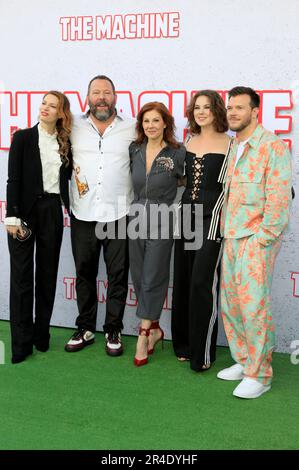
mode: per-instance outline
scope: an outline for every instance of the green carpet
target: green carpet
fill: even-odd
[[[113,359],[105,354],[103,334],[97,333],[95,344],[78,353],[67,353],[62,349],[73,330],[52,327],[51,347],[47,353],[36,352],[23,363],[15,365],[10,364],[10,343],[9,322],[0,321],[0,338],[6,346],[6,363],[0,366],[0,449],[13,450],[17,449],[116,450],[182,449],[187,450],[220,449],[299,449],[299,409],[298,404],[299,366],[291,365],[289,355],[275,352],[273,363],[275,374],[272,390],[256,400],[244,400],[233,397],[232,391],[238,383],[221,381],[215,377],[218,371],[232,363],[228,349],[219,346],[215,366],[203,373],[191,372],[188,363],[179,363],[173,355],[171,342],[166,341],[164,351],[159,347],[146,366],[138,368],[133,365],[136,338],[124,336],[125,355]]]

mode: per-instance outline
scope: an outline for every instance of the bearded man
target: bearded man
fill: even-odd
[[[234,87],[229,93],[227,116],[230,129],[236,132],[236,138],[230,151],[222,217],[222,227],[224,238],[224,249],[222,262],[221,307],[225,330],[232,356],[235,361],[234,365],[219,372],[217,376],[223,380],[240,380],[240,384],[233,391],[234,396],[247,399],[256,398],[270,390],[273,372],[271,364],[274,345],[274,327],[270,301],[270,293],[272,277],[275,260],[280,248],[283,232],[289,222],[291,195],[291,156],[284,142],[271,132],[267,131],[258,121],[260,102],[259,96],[251,87]]]
[[[128,147],[135,136],[135,125],[133,121],[125,119],[117,112],[115,87],[111,79],[103,75],[98,75],[89,82],[87,95],[89,110],[85,115],[75,118],[71,136],[74,169],[71,184],[71,240],[77,278],[76,282],[77,302],[79,313],[76,322],[77,329],[65,346],[66,352],[75,352],[94,342],[97,313],[97,277],[100,253],[102,247],[107,271],[108,281],[105,322],[103,326],[106,341],[105,350],[110,356],[120,356],[123,351],[121,333],[128,286],[128,250],[127,239],[119,234],[121,225],[125,223],[133,197]],[[96,232],[97,223],[104,228],[113,223],[115,230],[115,236],[97,237]]]

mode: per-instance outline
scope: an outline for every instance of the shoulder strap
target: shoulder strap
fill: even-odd
[[[227,174],[228,161],[228,157],[230,152],[233,140],[232,136],[229,140],[229,141],[226,154],[219,174],[218,181],[218,182],[223,183],[225,182]]]
[[[192,138],[192,135],[191,134],[187,134],[186,138],[184,142],[185,147],[188,143],[189,143]]]

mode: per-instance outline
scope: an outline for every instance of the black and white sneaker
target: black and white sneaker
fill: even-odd
[[[119,331],[112,331],[110,332],[105,334],[105,338],[106,344],[105,349],[107,354],[111,356],[118,356],[122,355],[123,351],[122,341],[121,339],[121,335]]]
[[[93,343],[94,343],[95,334],[92,332],[88,330],[84,329],[78,329],[71,337],[70,339],[65,346],[65,351],[70,352],[75,352],[81,350],[85,347]]]

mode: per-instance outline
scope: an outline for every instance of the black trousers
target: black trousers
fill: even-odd
[[[122,323],[126,301],[128,288],[128,271],[129,267],[127,239],[117,239],[118,222],[116,220],[116,239],[111,239],[107,237],[101,240],[97,238],[95,232],[96,226],[96,222],[89,222],[78,220],[72,214],[71,219],[71,236],[72,248],[76,269],[76,274],[77,278],[76,282],[77,302],[79,314],[76,320],[76,325],[80,328],[86,329],[93,332],[96,330],[96,322],[98,301],[97,294],[97,277],[101,247],[103,247],[103,253],[106,266],[108,281],[105,322],[103,326],[104,332],[109,332],[115,330],[120,330],[124,327]]]
[[[203,365],[213,363],[216,357],[217,323],[218,315],[219,271],[221,252],[221,241],[207,240],[211,218],[203,218],[203,246],[198,250],[184,250],[184,238],[175,240],[174,267],[174,277],[172,311],[171,324],[174,353],[179,357],[190,358],[190,368],[196,371],[201,370]]]
[[[50,194],[38,199],[32,211],[26,220],[33,233],[26,241],[21,242],[8,235],[8,243],[10,255],[11,276],[10,281],[10,319],[12,346],[12,355],[19,355],[26,354],[32,351],[33,344],[48,344],[50,336],[49,328],[55,297],[59,257],[63,231],[63,217],[60,196]],[[35,250],[35,291],[34,288],[34,248]],[[33,320],[33,312],[34,296],[35,298],[35,320]]]

